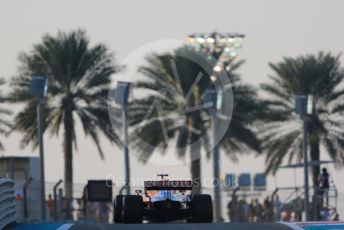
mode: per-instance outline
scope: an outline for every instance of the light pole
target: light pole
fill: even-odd
[[[217,223],[221,221],[221,198],[220,177],[220,156],[219,147],[217,143],[218,139],[217,134],[217,122],[216,113],[217,109],[221,109],[216,105],[221,105],[221,102],[219,102],[220,98],[215,90],[211,90],[209,89],[205,91],[204,95],[204,99],[203,99],[205,104],[211,103],[210,112],[212,116],[213,122],[213,169],[214,185],[213,183],[214,189],[215,213],[215,217]]]
[[[47,83],[47,78],[43,76],[33,76],[32,80],[31,81],[31,88],[30,93],[31,95],[36,97],[37,99],[37,109],[38,135],[39,149],[40,161],[40,165],[41,187],[41,217],[43,221],[46,219],[45,196],[45,179],[44,156],[44,147],[43,143],[44,123],[43,105],[44,97],[46,96],[48,84]]]
[[[127,111],[128,101],[130,90],[132,83],[129,82],[117,81],[117,84],[115,92],[115,102],[120,105],[122,109],[123,137],[125,165],[125,180],[126,194],[130,196],[130,167],[129,152],[128,143],[129,145],[128,134],[128,130]]]
[[[242,39],[244,38],[244,34],[234,33],[219,33],[216,32],[208,34],[194,34],[189,36],[188,39],[189,43],[193,45],[205,52],[209,53],[216,58],[217,62],[213,69],[213,74],[210,78],[212,84],[211,88],[215,88],[215,83],[217,80],[217,75],[222,71],[230,71],[230,65],[237,55],[237,49],[241,48]],[[216,112],[222,105],[222,94],[213,89],[208,89],[204,95],[204,103],[211,102],[212,106],[210,111],[213,119],[213,167],[215,214],[215,222],[222,222],[221,199],[220,167],[220,156],[217,133],[217,125]]]
[[[310,221],[309,204],[309,186],[308,165],[308,161],[307,140],[307,127],[308,115],[311,115],[313,111],[313,97],[312,95],[306,96],[308,95],[297,95],[296,98],[295,109],[296,113],[300,115],[300,117],[303,122],[303,147],[304,169],[304,207],[305,211],[306,221]]]

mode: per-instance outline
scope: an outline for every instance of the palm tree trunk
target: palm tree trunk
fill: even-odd
[[[318,164],[314,164],[316,165],[312,166],[312,176],[313,186],[314,192],[312,202],[317,204],[318,202],[318,198],[317,198],[319,194],[318,193],[319,184],[318,177],[320,173],[320,165]],[[319,141],[317,137],[313,137],[311,141],[311,147],[310,145],[311,151],[311,161],[316,162],[320,160],[320,156]],[[312,220],[320,220],[320,209],[313,209],[313,215]]]
[[[316,143],[311,143],[311,161],[317,162],[315,161],[320,161],[320,153],[319,142],[314,142]],[[319,185],[318,177],[320,173],[320,165],[314,165],[312,168],[312,177],[313,185],[314,187],[318,187]]]
[[[193,188],[193,193],[196,194],[201,194],[201,189],[202,191],[201,184],[201,160],[199,159],[195,160],[194,159],[191,163],[191,173],[194,187]]]
[[[192,137],[192,142],[190,150],[191,152],[191,175],[193,182],[193,193],[196,194],[200,194],[202,189],[201,180],[201,144],[197,137]],[[191,136],[195,136],[197,135],[193,135]]]
[[[65,211],[66,209],[65,218],[69,220],[73,218],[72,214],[72,210],[73,188],[73,151],[72,147],[73,136],[72,138],[73,132],[73,128],[72,113],[68,108],[65,112],[64,119],[64,127],[65,131],[64,140],[64,176],[65,198],[65,206]]]
[[[318,134],[317,136],[318,118],[315,113],[313,113],[311,122],[310,139],[310,145],[311,157],[311,161],[318,162],[320,161],[320,142]],[[312,179],[314,188],[317,188],[319,185],[318,177],[320,173],[320,164],[315,164],[312,168]]]

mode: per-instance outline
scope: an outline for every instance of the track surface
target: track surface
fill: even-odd
[[[281,224],[267,224],[233,223],[223,223],[201,224],[178,224],[172,223],[170,224],[76,224],[71,226],[65,225],[20,225],[13,229],[16,230],[51,230],[107,230],[291,230],[291,228]]]
[[[239,224],[221,223],[216,224],[148,224],[128,225],[124,224],[108,225],[74,225],[70,230],[77,230],[81,229],[86,230],[132,230],[138,229],[136,230],[290,230],[290,228],[284,225],[278,224]]]
[[[13,228],[8,228],[6,229],[21,230],[123,230],[191,230],[344,230],[344,222],[305,222],[303,223],[285,223],[281,224],[277,223],[271,224],[243,223],[223,223],[201,224],[170,223],[164,224],[108,224],[82,223],[48,224],[24,224],[18,225]]]

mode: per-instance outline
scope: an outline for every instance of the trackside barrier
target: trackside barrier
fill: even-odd
[[[15,196],[14,185],[14,181],[8,178],[0,178],[0,229],[2,229],[16,221],[16,213]]]

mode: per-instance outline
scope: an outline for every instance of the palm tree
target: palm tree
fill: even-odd
[[[200,54],[192,48],[183,46],[172,53],[159,55],[153,54],[147,58],[147,63],[138,70],[145,78],[134,83],[136,88],[146,90],[148,96],[133,101],[130,106],[129,115],[130,125],[134,127],[133,146],[143,161],[147,161],[156,150],[164,153],[171,143],[175,140],[178,157],[185,158],[188,154],[191,161],[191,176],[195,183],[195,193],[201,193],[201,179],[201,149],[205,150],[209,156],[211,148],[207,131],[210,125],[210,114],[203,110],[183,112],[184,108],[194,108],[201,104],[203,95],[210,83],[210,76],[202,67],[186,58],[184,56],[196,56]],[[235,102],[231,125],[225,134],[220,143],[228,155],[235,159],[238,152],[242,153],[251,150],[259,151],[259,142],[251,126],[258,118],[260,108],[255,89],[240,82],[240,78],[232,72],[242,64],[232,65],[232,70],[229,74],[233,89]],[[176,79],[176,69],[179,75]]]
[[[282,61],[275,64],[271,63],[269,64],[274,73],[270,78],[272,82],[268,84],[263,84],[262,88],[269,97],[266,102],[270,112],[267,118],[267,123],[262,130],[262,136],[264,152],[266,154],[267,170],[269,172],[275,173],[278,168],[285,160],[291,162],[294,160],[300,161],[303,157],[302,152],[302,129],[299,124],[299,119],[294,111],[295,95],[297,94],[314,95],[315,100],[313,113],[308,119],[308,143],[310,147],[310,157],[311,161],[320,161],[320,146],[324,146],[328,155],[334,160],[340,162],[344,162],[344,134],[343,130],[344,126],[343,117],[344,105],[343,101],[344,89],[341,84],[344,77],[344,70],[340,66],[340,55],[334,56],[329,53],[320,52],[319,54],[302,56],[295,58],[285,57]],[[318,187],[318,176],[320,172],[320,165],[315,165],[312,170],[313,184]]]
[[[0,108],[0,135],[7,135],[9,131],[12,126],[11,122],[8,120],[9,116],[9,115],[13,114],[9,110],[4,108]],[[0,103],[3,103],[7,101],[9,99],[4,96],[3,95],[1,91],[0,93]],[[5,83],[5,81],[4,80],[0,78],[0,86],[4,85]],[[4,146],[1,141],[0,144],[0,150],[2,151],[4,150]]]
[[[101,157],[104,157],[99,138],[99,134],[103,134],[112,142],[119,143],[119,139],[111,128],[108,113],[108,103],[107,99],[111,81],[111,75],[120,70],[114,63],[114,59],[107,47],[101,44],[90,46],[88,37],[84,31],[79,30],[72,32],[59,32],[57,36],[45,35],[41,43],[34,45],[33,49],[29,52],[21,54],[18,75],[11,80],[12,91],[10,95],[11,102],[24,104],[24,108],[16,115],[14,129],[24,133],[21,141],[22,147],[32,143],[35,149],[38,143],[37,137],[36,102],[29,94],[30,82],[32,75],[45,75],[48,79],[49,89],[45,101],[45,129],[55,136],[59,136],[61,125],[63,129],[64,175],[65,196],[70,200],[73,196],[73,146],[77,149],[77,133],[75,127],[77,121],[81,123],[85,134],[91,138],[95,144]],[[69,211],[67,210],[67,217],[71,217]]]

